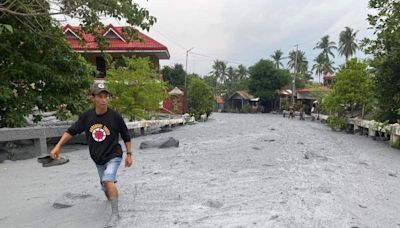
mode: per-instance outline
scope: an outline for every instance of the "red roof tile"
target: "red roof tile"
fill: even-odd
[[[139,31],[138,36],[144,41],[142,42],[136,40],[128,43],[118,38],[112,38],[108,39],[109,43],[107,50],[159,50],[168,51],[167,47],[146,35],[140,32]],[[81,34],[81,38],[87,42],[83,46],[80,44],[79,39],[66,39],[74,50],[97,50],[97,44],[94,40],[94,36],[90,34]],[[100,33],[104,34],[111,29],[115,31],[117,35],[121,36],[123,38],[124,36],[122,31],[123,27],[114,26],[110,24],[103,29]],[[63,27],[64,32],[69,29],[75,32],[79,31],[81,27],[68,25]]]
[[[321,92],[328,92],[329,90],[330,89],[324,86],[323,86],[319,88],[303,88],[297,89],[297,92],[301,93],[312,92],[316,91]]]

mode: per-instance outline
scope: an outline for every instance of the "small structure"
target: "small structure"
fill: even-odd
[[[290,99],[292,95],[292,90],[288,89],[284,90],[277,90],[276,92],[279,98],[278,111],[280,112],[284,110],[289,110],[291,103]]]
[[[326,74],[328,75],[324,75],[323,80],[323,84],[325,87],[332,88],[333,84],[334,86],[335,80],[335,76],[330,74]]]
[[[184,92],[179,89],[180,88],[175,87],[175,88],[168,92],[168,98],[166,98],[163,102],[163,106],[162,111],[165,111],[169,113],[180,114],[181,114],[185,113],[184,106]]]
[[[215,96],[215,102],[214,111],[221,112],[223,109],[224,111],[224,103],[225,103],[222,97],[220,96]]]
[[[311,113],[312,106],[314,101],[315,101],[319,98],[315,96],[318,94],[316,93],[321,93],[321,95],[326,94],[329,92],[329,88],[324,86],[325,87],[315,88],[305,88],[297,89],[296,94],[297,92],[297,102],[301,102],[301,104],[305,106],[304,109],[304,110],[307,114]]]
[[[90,34],[80,33],[80,26],[72,26],[68,24],[62,28],[66,40],[75,51],[79,53],[90,63],[96,66],[98,73],[95,77],[102,78],[106,77],[107,71],[106,61],[103,56],[103,53],[107,53],[115,60],[123,57],[148,57],[155,67],[158,69],[160,65],[158,60],[165,59],[169,59],[170,55],[167,47],[148,36],[138,31],[138,36],[141,41],[137,40],[129,42],[126,39],[123,32],[124,27],[118,26],[114,26],[110,24],[100,31],[98,32],[107,39],[109,46],[104,50],[100,50],[94,36]]]
[[[259,101],[259,98],[255,98],[254,96],[250,94],[246,91],[235,91],[229,98],[226,103],[227,103],[228,108],[232,111],[247,112],[257,112],[259,107],[258,105]]]

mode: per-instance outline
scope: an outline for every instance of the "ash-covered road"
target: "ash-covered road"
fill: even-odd
[[[227,114],[215,113],[208,122],[177,128],[170,133],[134,138],[134,167],[129,169],[121,167],[119,172],[120,208],[122,219],[119,227],[400,227],[400,152],[384,144],[362,136],[333,132],[321,123],[286,119],[279,115],[263,114]],[[63,154],[72,160],[67,164],[59,167],[43,168],[34,159],[14,162],[7,161],[0,165],[0,227],[102,227],[107,221],[111,210],[99,188],[97,172],[85,146],[81,150]],[[141,141],[170,136],[180,140],[180,148],[138,150]],[[72,207],[60,209],[53,208],[53,202],[66,193],[72,193]]]

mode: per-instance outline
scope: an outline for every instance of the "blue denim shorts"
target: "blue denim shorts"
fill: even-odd
[[[102,189],[104,192],[105,190],[105,189],[103,185],[104,182],[109,181],[113,181],[115,184],[117,181],[117,171],[119,167],[122,160],[122,157],[115,157],[103,165],[96,165],[98,172]]]

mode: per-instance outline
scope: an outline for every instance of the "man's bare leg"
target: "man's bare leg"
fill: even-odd
[[[120,218],[118,206],[118,191],[116,186],[114,182],[110,181],[106,181],[103,183],[106,190],[106,195],[111,204],[112,213],[111,214],[110,220],[107,226],[108,227],[112,227],[117,225]]]
[[[108,199],[115,198],[119,197],[118,196],[118,190],[114,182],[110,181],[105,181],[103,184],[106,191],[105,192],[106,195]]]

